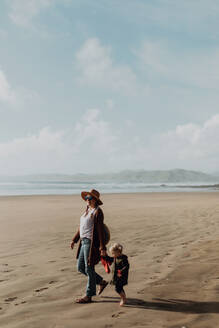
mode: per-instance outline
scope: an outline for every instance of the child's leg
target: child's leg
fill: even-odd
[[[123,306],[126,302],[127,301],[126,296],[124,289],[123,290],[120,294],[121,300],[120,302],[120,306]]]
[[[120,296],[121,297],[120,306],[123,306],[126,302],[126,295],[122,285],[121,286],[118,282],[115,286],[115,289],[116,291]]]

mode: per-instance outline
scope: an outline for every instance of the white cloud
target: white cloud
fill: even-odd
[[[0,153],[1,161],[0,168],[1,174],[22,174],[34,172],[40,172],[45,169],[45,172],[50,172],[50,168],[54,170],[55,169],[59,169],[60,161],[62,165],[62,158],[64,159],[68,151],[68,147],[66,147],[62,139],[63,137],[63,132],[57,132],[53,133],[49,128],[43,128],[38,134],[34,135],[30,135],[26,137],[22,138],[17,138],[9,142],[0,144]]]
[[[219,114],[214,116],[208,120],[202,125],[188,124],[180,126],[177,126],[175,130],[169,132],[163,136],[167,146],[172,146],[179,159],[186,160],[194,160],[198,162],[200,160],[205,160],[209,159],[210,161],[214,158],[218,164],[219,158]]]
[[[8,34],[6,30],[2,29],[0,29],[0,39],[5,39],[6,38]]]
[[[135,92],[136,84],[136,77],[134,73],[128,66],[122,65],[117,65],[113,63],[111,51],[110,47],[105,47],[101,45],[99,39],[95,38],[91,38],[86,41],[81,48],[76,54],[76,60],[75,64],[78,71],[80,75],[79,82],[86,85],[102,87],[110,88],[112,90],[122,92]]]
[[[149,145],[149,152],[151,159],[155,164],[158,167],[172,168],[177,167],[197,169],[205,171],[210,171],[217,170],[219,163],[219,113],[202,124],[197,124],[191,123],[183,125],[178,125],[175,129],[154,137],[154,139]]]
[[[162,84],[166,84],[167,82],[184,84],[195,87],[217,89],[219,85],[219,48],[200,49],[196,50],[192,49],[181,52],[175,49],[171,48],[171,46],[163,41],[145,41],[141,49],[137,53],[137,55],[140,59],[145,72],[145,76],[148,80],[155,81]]]
[[[102,152],[111,155],[116,151],[116,142],[117,138],[111,130],[111,127],[109,123],[99,118],[100,114],[100,111],[96,109],[92,109],[87,111],[80,121],[76,124],[75,133],[78,137],[74,143],[75,147],[79,152],[85,145],[89,146],[89,151],[96,155],[98,157]]]
[[[111,110],[115,107],[115,103],[114,103],[113,99],[107,99],[106,102],[106,108],[109,110]]]
[[[8,175],[39,173],[50,173],[65,172],[69,173],[84,172],[96,172],[99,170],[109,169],[109,163],[113,158],[116,151],[117,138],[113,134],[112,130],[109,123],[101,119],[99,110],[88,110],[75,126],[69,131],[52,131],[50,127],[43,128],[37,133],[21,138],[17,138],[6,143],[0,143],[0,170],[1,174],[10,174]]]
[[[9,0],[10,9],[9,16],[12,21],[17,25],[25,27],[28,27],[31,23],[32,19],[37,15],[38,15],[40,11],[46,8],[51,5],[51,3],[55,1],[53,0]]]
[[[3,71],[1,69],[0,71],[0,101],[12,104],[15,102],[15,97],[16,99],[14,92],[11,87]]]
[[[179,125],[174,129],[158,135],[152,135],[150,139],[146,140],[135,134],[134,129],[130,129],[130,122],[126,122],[119,130],[101,117],[100,111],[96,109],[92,109],[87,111],[75,125],[67,131],[52,131],[51,128],[43,128],[38,133],[22,138],[17,138],[6,143],[0,143],[0,174],[56,173],[99,172],[103,172],[127,169],[166,169],[179,167],[180,168],[208,171],[217,171],[219,163],[219,114],[212,117],[202,124],[197,124],[191,123],[183,125]]]
[[[15,88],[11,86],[4,72],[0,69],[0,103],[3,103],[9,105],[9,106],[18,109],[16,108],[21,108],[25,105],[26,105],[35,98],[35,101],[38,97],[37,93],[26,89],[26,88],[19,86]]]

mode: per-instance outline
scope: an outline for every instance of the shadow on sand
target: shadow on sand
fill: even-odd
[[[194,314],[207,313],[219,313],[219,302],[200,302],[188,300],[176,299],[165,299],[155,298],[153,302],[148,301],[148,302],[140,299],[128,298],[125,307],[148,309],[163,311],[179,312],[186,313]],[[109,302],[118,303],[120,299],[119,297],[115,297],[101,296],[104,298],[103,302]]]

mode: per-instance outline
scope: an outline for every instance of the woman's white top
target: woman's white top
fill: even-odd
[[[81,216],[80,221],[80,238],[85,238],[92,239],[92,234],[93,230],[94,220],[92,215],[95,212],[96,208],[89,208],[88,211],[87,215],[86,212]]]

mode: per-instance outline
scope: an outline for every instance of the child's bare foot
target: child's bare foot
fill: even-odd
[[[127,300],[126,297],[122,297],[120,302],[120,306],[124,306],[124,303],[125,305]]]

